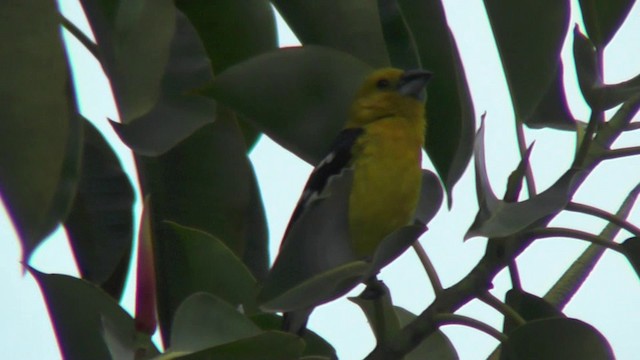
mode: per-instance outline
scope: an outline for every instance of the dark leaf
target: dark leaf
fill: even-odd
[[[265,220],[254,174],[247,157],[243,139],[232,113],[219,105],[216,123],[206,125],[168,152],[157,158],[139,157],[141,180],[144,195],[151,195],[152,225],[158,273],[159,309],[161,328],[166,341],[173,313],[179,304],[189,293],[182,276],[192,276],[192,272],[185,267],[186,274],[177,275],[173,269],[190,263],[192,254],[185,248],[181,247],[178,236],[164,220],[170,220],[185,226],[201,230],[220,240],[239,258],[256,261],[247,267],[259,274],[265,274],[268,255],[266,248]],[[175,258],[183,259],[183,264],[176,263]],[[253,248],[248,249],[249,242]]]
[[[458,360],[459,358],[455,348],[447,336],[441,331],[441,330],[437,330],[424,340],[413,350],[409,354],[405,356],[404,360],[438,359],[441,360]],[[414,320],[417,316],[403,308],[395,306],[395,311],[401,327],[406,326],[409,322]]]
[[[378,8],[386,46],[391,61],[391,65],[397,68],[408,70],[411,69],[418,69],[422,68],[413,35],[409,29],[399,6],[397,0],[377,0]]]
[[[187,360],[253,360],[257,359],[264,360],[268,360],[299,359],[303,351],[304,345],[303,341],[295,335],[283,332],[269,331],[252,337],[243,339],[230,343],[222,345],[185,356],[181,356],[174,359]]]
[[[606,360],[614,359],[614,355],[608,342],[594,327],[577,319],[559,318],[548,318],[530,322],[514,330],[509,336],[508,340],[503,343],[503,349],[501,355],[501,360],[565,359]]]
[[[1,2],[0,38],[3,44],[0,48],[0,167],[0,193],[21,241],[23,262],[28,262],[33,251],[57,226],[60,221],[65,217],[74,195],[79,168],[82,140],[82,130],[80,121],[76,116],[75,101],[71,92],[68,69],[61,38],[58,11],[54,2],[28,0],[17,2]]]
[[[588,34],[598,48],[603,49],[611,40],[625,20],[634,4],[636,0],[579,0],[583,20]]]
[[[580,89],[585,99],[591,108],[597,110],[606,110],[614,107],[624,102],[634,95],[640,93],[640,75],[622,83],[614,84],[604,84],[603,80],[598,69],[598,60],[595,48],[592,42],[580,32],[577,26],[574,30],[574,56]]]
[[[518,289],[511,289],[506,294],[505,299],[505,303],[518,313],[527,321],[554,317],[556,318],[565,316],[561,311],[555,308],[552,304],[537,296]],[[504,333],[508,334],[518,327],[509,317],[505,317],[503,328]]]
[[[84,141],[78,189],[70,211],[64,223],[73,252],[82,278],[100,286],[116,299],[120,298],[128,269],[133,241],[133,213],[134,193],[133,188],[114,151],[100,133],[90,122],[83,120]]]
[[[252,337],[262,333],[261,329],[230,304],[211,294],[199,292],[189,296],[176,311],[171,334],[171,350],[176,351],[196,352],[208,348],[236,341],[240,339]]]
[[[147,334],[152,335],[155,331],[157,327],[157,291],[156,270],[153,247],[153,243],[150,214],[150,198],[148,195],[144,201],[142,212],[138,237],[135,306],[135,326],[137,331]]]
[[[525,228],[543,217],[562,210],[569,200],[568,195],[571,191],[575,178],[581,173],[575,169],[570,169],[548,189],[522,202],[506,202],[498,199],[491,188],[486,167],[484,144],[484,122],[480,128],[476,137],[475,152],[476,186],[479,208],[478,214],[466,234],[465,239],[476,236],[495,237],[502,237],[510,235]]]
[[[321,45],[348,53],[374,67],[384,67],[389,65],[389,59],[387,54],[377,6],[374,1],[348,0],[325,0],[321,1],[295,0],[274,0],[273,2],[277,9],[303,45]],[[319,61],[315,63],[324,65],[327,63]]]
[[[365,77],[372,71],[370,67],[347,54],[326,48],[314,46],[306,46],[302,48],[288,48],[255,57],[230,68],[216,77],[211,87],[203,91],[249,118],[258,129],[268,135],[281,145],[311,164],[315,164],[320,161],[346,121],[349,107],[355,94]]]
[[[213,1],[205,0],[181,0],[176,2],[178,8],[185,13],[198,32],[210,59],[215,74],[220,73],[230,66],[264,52],[275,50],[278,46],[275,19],[273,9],[269,2],[265,0],[238,1],[234,0]],[[259,138],[259,132],[243,119],[238,119],[249,151]]]
[[[388,287],[380,281],[375,280],[374,285],[370,285],[357,297],[350,297],[349,300],[358,305],[366,317],[376,339],[378,346],[387,346],[391,339],[398,335],[401,328],[389,291]]]
[[[448,197],[449,206],[451,206],[453,187],[465,171],[471,158],[475,128],[475,115],[464,70],[455,40],[447,23],[443,7],[440,0],[417,1],[407,0],[398,0],[401,11],[414,38],[422,67],[434,73],[427,90],[428,97],[426,107],[428,124],[426,139],[426,150],[444,184]]]
[[[560,51],[567,32],[570,14],[569,0],[532,0],[514,1],[484,0],[484,2],[504,69],[517,119],[523,121],[531,116],[551,85],[556,75],[560,57]]]
[[[575,120],[568,106],[564,86],[563,76],[564,68],[562,62],[559,60],[554,77],[549,87],[531,115],[522,121],[530,128],[552,128],[560,130],[576,130]]]
[[[45,274],[31,268],[30,272],[36,279],[44,296],[62,354],[64,359],[111,359],[109,346],[113,345],[112,338],[123,339],[124,347],[128,349],[136,348],[152,353],[156,352],[149,336],[136,339],[133,320],[118,304],[113,298],[91,283],[67,275]]]
[[[632,237],[624,241],[621,245],[625,249],[627,258],[635,270],[638,276],[640,276],[640,238],[636,237]]]
[[[125,143],[137,153],[146,156],[156,156],[164,153],[186,138],[199,128],[215,120],[215,104],[212,100],[200,95],[195,94],[194,90],[213,80],[213,75],[210,63],[205,50],[195,30],[183,14],[176,12],[176,20],[175,33],[170,45],[168,62],[160,84],[160,89],[157,101],[150,111],[126,124],[111,122],[116,132]]]
[[[176,23],[176,10],[172,0],[136,0],[124,2],[103,0],[99,1],[80,0],[96,38],[98,46],[100,61],[110,81],[123,123],[128,123],[151,111],[160,96],[161,84],[169,58],[169,54]]]
[[[310,329],[306,329],[302,337],[305,343],[305,347],[302,356],[312,356],[325,357],[328,359],[336,359],[336,354],[335,350],[331,344]],[[251,320],[263,330],[282,330],[282,317],[274,314],[259,314],[251,317]]]

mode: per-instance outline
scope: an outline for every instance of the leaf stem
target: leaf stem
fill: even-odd
[[[99,62],[101,58],[99,50],[97,44],[88,37],[74,24],[68,19],[61,14],[58,14],[61,23],[63,27],[68,31],[96,58]]]
[[[489,292],[486,292],[478,297],[479,300],[492,307],[501,313],[506,317],[508,317],[518,326],[526,324],[526,320],[516,311],[510,306],[500,300]]]
[[[623,157],[633,156],[640,155],[640,146],[633,146],[635,147],[630,147],[618,149],[615,149],[609,150],[603,153],[603,159],[608,160]]]
[[[516,128],[518,147],[521,160],[528,158],[528,149],[526,143],[526,139],[522,122],[516,120]],[[535,196],[537,192],[534,178],[531,166],[527,164],[524,170],[525,172],[525,177],[527,184],[527,189],[529,198]]]
[[[444,289],[435,268],[424,248],[418,240],[413,243],[413,248],[415,252],[423,266],[428,277],[432,285],[436,297],[437,296],[442,293],[443,289]]]
[[[434,317],[434,321],[439,325],[452,325],[454,324],[467,326],[483,332],[493,337],[502,343],[508,339],[506,335],[485,323],[475,319],[466,316],[455,314],[446,313],[448,314],[439,314]]]
[[[564,210],[582,213],[595,216],[601,218],[610,222],[628,231],[634,235],[640,237],[640,228],[630,223],[617,215],[611,214],[607,212],[597,208],[589,205],[570,202]],[[637,196],[640,189],[640,185],[634,188],[629,194],[634,200]]]
[[[540,228],[528,231],[524,234],[528,237],[538,240],[557,237],[572,238],[587,241],[618,252],[626,256],[626,252],[622,246],[603,237],[579,230],[556,227],[549,227],[545,228]]]

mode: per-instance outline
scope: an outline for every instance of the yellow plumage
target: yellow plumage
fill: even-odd
[[[406,72],[396,69],[382,69],[372,74],[364,83],[353,103],[346,128],[360,128],[365,131],[357,139],[351,150],[351,165],[354,169],[354,177],[349,202],[349,230],[353,248],[357,255],[365,257],[371,256],[380,242],[393,231],[411,222],[419,198],[421,182],[421,157],[426,127],[425,115],[423,102],[417,97],[401,93],[398,88]],[[388,86],[380,86],[381,82],[388,82]]]

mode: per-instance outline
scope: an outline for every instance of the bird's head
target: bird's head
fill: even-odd
[[[374,72],[366,78],[356,95],[351,110],[349,127],[361,127],[378,120],[390,117],[400,117],[408,119],[424,119],[424,103],[426,96],[425,87],[432,73],[422,70],[411,70],[405,71],[394,68],[384,68]]]

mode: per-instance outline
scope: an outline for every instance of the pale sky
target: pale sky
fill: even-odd
[[[445,3],[449,23],[454,32],[466,71],[477,115],[486,111],[487,157],[489,173],[495,193],[503,193],[507,177],[518,162],[509,96],[481,0],[461,1],[452,0]],[[38,288],[31,276],[22,274],[18,241],[4,210],[0,206],[0,279],[5,287],[5,296],[0,297],[0,308],[4,309],[0,329],[4,357],[14,359],[56,359],[60,357],[44,303]],[[567,315],[587,322],[599,329],[610,342],[618,359],[633,359],[640,351],[637,335],[640,329],[640,282],[623,256],[607,252],[589,279],[565,310]],[[456,188],[453,210],[443,209],[429,225],[430,230],[420,239],[431,257],[445,287],[453,284],[467,274],[483,253],[486,240],[482,238],[462,239],[477,211],[472,164]],[[267,214],[271,239],[272,257],[276,254],[281,235],[312,167],[263,136],[250,156],[259,179]],[[79,44],[67,35],[69,51],[74,63],[74,75],[80,96],[80,111],[107,135],[134,182],[136,178],[130,153],[113,133],[105,118],[117,118],[107,82],[98,65]],[[374,347],[374,339],[358,307],[346,300],[341,299],[316,309],[309,325],[335,346],[341,359],[360,359]],[[537,242],[518,258],[524,290],[542,296],[587,244],[576,240],[552,239]],[[628,191],[640,180],[640,159],[607,161],[587,181],[573,200],[598,206],[609,211],[615,211]],[[391,289],[394,302],[417,314],[434,300],[430,285],[414,254],[409,251],[382,272],[382,278]],[[543,190],[556,180],[571,162],[575,141],[573,133],[544,130],[526,131],[528,143],[536,141],[532,162],[539,190]],[[625,24],[605,51],[605,78],[607,82],[623,81],[640,73],[640,5],[636,4]],[[42,271],[77,275],[63,231],[59,230],[35,252],[31,265]],[[483,359],[492,351],[497,342],[486,334],[461,326],[447,326],[442,329],[453,340],[461,359]],[[583,102],[575,81],[571,57],[571,30],[563,54],[567,95],[575,118],[588,120],[589,109]],[[503,326],[501,318],[494,310],[475,300],[463,308],[460,313],[478,318],[499,329]],[[565,214],[553,223],[597,233],[605,223],[591,217]],[[501,298],[510,285],[507,274],[503,272],[495,278],[493,294]],[[64,14],[83,28],[76,1],[64,1]],[[615,145],[620,147],[640,145],[640,130],[624,135]],[[297,44],[295,38],[279,19],[281,46]],[[124,298],[124,307],[131,312],[133,305],[133,284],[129,283]],[[640,211],[636,207],[629,218],[632,223],[640,224]],[[629,234],[622,232],[618,239],[624,240]],[[350,295],[357,295],[361,289],[357,288]],[[432,168],[426,160],[425,167]]]

